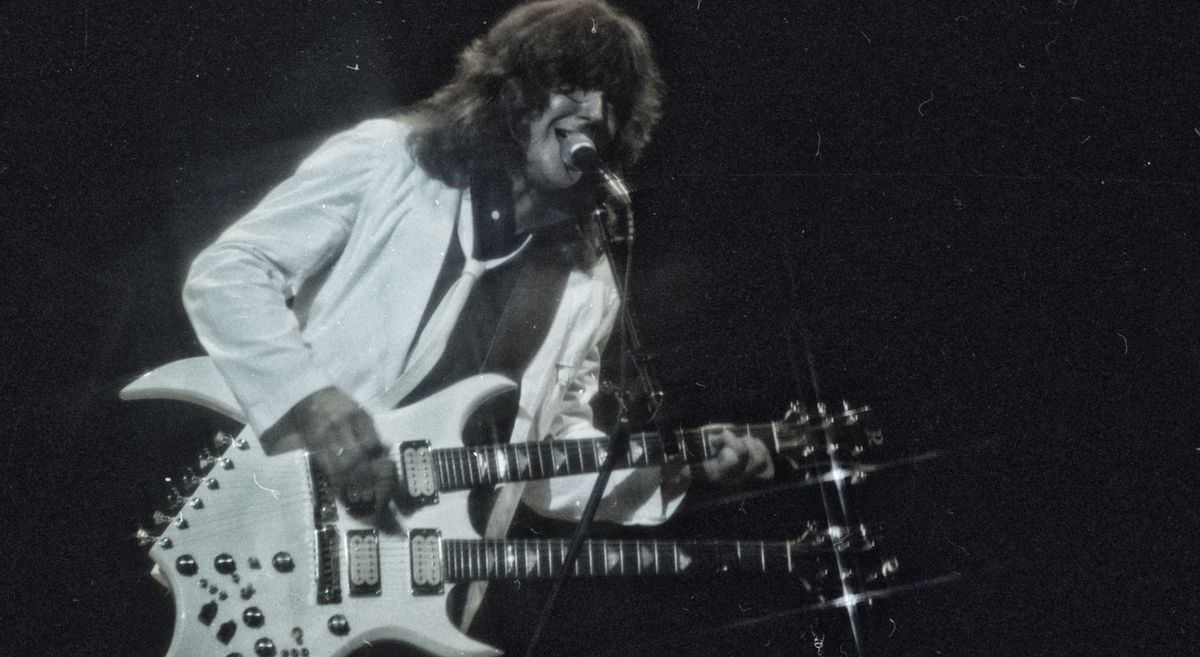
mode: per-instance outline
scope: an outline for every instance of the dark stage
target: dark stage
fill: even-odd
[[[669,87],[665,118],[631,183],[639,219],[632,304],[675,417],[682,423],[776,420],[793,398],[812,399],[811,360],[823,397],[873,405],[894,459],[941,451],[942,457],[875,473],[855,487],[855,509],[884,530],[881,541],[901,562],[900,582],[955,578],[878,600],[860,618],[868,655],[1181,655],[1200,643],[1200,565],[1192,538],[1200,510],[1196,219],[1200,143],[1196,9],[1183,3],[1023,2],[864,3],[705,0],[620,2],[647,24]],[[95,1],[61,4],[4,2],[0,17],[4,70],[2,193],[6,251],[3,402],[9,418],[3,452],[4,655],[163,655],[171,635],[171,597],[145,575],[150,561],[132,536],[170,492],[162,478],[182,473],[222,422],[206,412],[171,402],[120,403],[116,391],[146,369],[201,352],[182,311],[178,293],[190,259],[329,134],[426,96],[449,75],[457,51],[512,2],[395,2],[184,3]],[[802,611],[810,601],[785,582],[718,579],[677,583],[571,583],[548,629],[544,655],[854,655],[844,610]],[[701,489],[671,523],[638,535],[662,538],[789,538],[806,520],[821,520],[820,500],[803,488],[729,502]]]

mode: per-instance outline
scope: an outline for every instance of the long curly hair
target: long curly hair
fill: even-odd
[[[636,163],[660,118],[664,85],[644,28],[638,21],[601,0],[537,0],[517,6],[460,54],[454,79],[427,98],[402,113],[414,126],[409,143],[417,160],[431,175],[452,186],[467,186],[473,171],[517,168],[523,160],[530,121],[548,106],[550,92],[563,88],[598,89],[614,107],[619,127],[607,153],[608,165],[621,171]]]

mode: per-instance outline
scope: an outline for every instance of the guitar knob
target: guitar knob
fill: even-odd
[[[286,552],[277,552],[272,559],[272,564],[277,571],[283,573],[291,572],[295,566],[294,561],[290,554]]]
[[[350,630],[349,622],[344,615],[338,614],[330,617],[328,624],[328,628],[333,635],[344,636],[348,634]]]
[[[198,571],[198,565],[195,559],[190,555],[185,554],[177,558],[175,566],[176,565],[177,572],[185,576],[190,576],[195,575]]]
[[[273,641],[267,638],[261,638],[255,642],[255,653],[260,657],[273,657],[276,653],[276,647]]]
[[[236,571],[236,562],[232,556],[226,553],[223,553],[216,556],[214,560],[214,567],[219,573],[228,575]]]
[[[255,628],[261,627],[265,621],[265,617],[262,611],[256,607],[248,607],[243,614],[243,620],[248,627]]]

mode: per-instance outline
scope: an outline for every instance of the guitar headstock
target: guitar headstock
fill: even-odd
[[[832,408],[822,402],[810,408],[793,401],[782,421],[774,424],[778,449],[781,453],[798,452],[801,458],[817,454],[827,454],[842,457],[854,457],[883,444],[883,432],[872,424],[873,412],[869,406],[852,406],[843,400],[838,408]]]

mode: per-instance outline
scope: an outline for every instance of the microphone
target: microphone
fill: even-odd
[[[587,172],[596,172],[600,175],[609,194],[624,206],[628,208],[631,202],[630,192],[624,182],[618,175],[603,164],[592,139],[582,132],[572,132],[562,139],[560,145],[560,157],[565,165]]]
[[[564,164],[586,172],[595,171],[602,165],[593,140],[585,134],[580,132],[572,132],[562,139],[560,145],[560,155]]]

